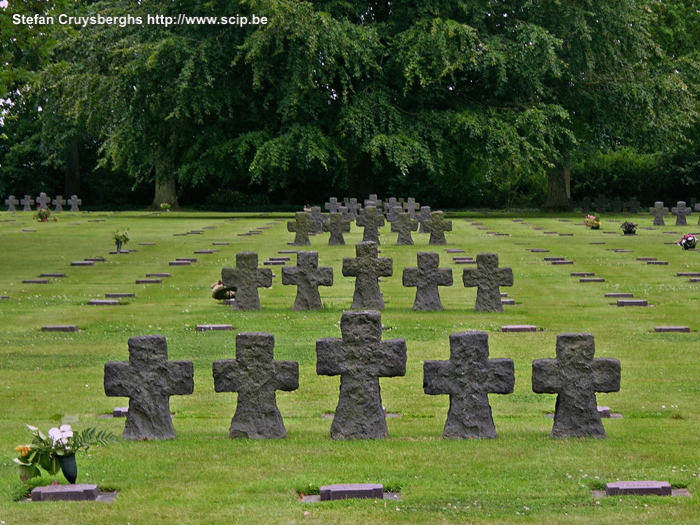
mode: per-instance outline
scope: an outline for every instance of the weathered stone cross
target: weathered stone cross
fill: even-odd
[[[408,198],[407,201],[403,205],[404,210],[412,217],[410,218],[415,218],[417,208],[419,211],[420,207],[420,204],[415,201],[415,198]]]
[[[380,244],[379,237],[379,228],[385,225],[385,218],[381,211],[376,206],[367,206],[362,210],[360,215],[356,220],[357,226],[364,227],[363,236],[363,241],[371,241]]]
[[[403,281],[403,286],[410,287],[415,286],[417,289],[413,309],[421,311],[443,311],[438,286],[453,286],[453,277],[451,268],[439,268],[439,254],[428,252],[421,252],[417,254],[418,268],[404,268],[402,277]]]
[[[172,421],[169,399],[171,395],[190,395],[194,389],[194,364],[190,361],[168,361],[167,339],[161,335],[146,335],[129,338],[129,362],[107,362],[104,368],[104,389],[107,396],[130,397],[129,406],[123,438],[127,440],[163,440],[175,438],[176,434]]]
[[[347,277],[356,277],[355,289],[352,306],[353,309],[363,309],[382,310],[384,306],[384,299],[379,287],[379,277],[393,275],[393,258],[379,258],[376,242],[361,242],[356,245],[356,258],[343,258],[342,274]]]
[[[47,194],[42,192],[36,200],[37,206],[39,209],[43,209],[43,210],[47,209],[47,204],[51,203],[51,199],[45,195]]]
[[[371,194],[368,199],[364,201],[364,204],[365,208],[369,206],[373,206],[379,208],[382,206],[382,201],[378,199],[377,195],[375,194]]]
[[[553,428],[551,436],[556,438],[577,437],[592,437],[605,438],[606,434],[597,407],[596,392],[616,392],[620,390],[621,366],[617,359],[607,358],[594,358],[595,352],[594,335],[584,333],[566,333],[557,335],[556,359],[538,359],[533,361],[532,389],[536,393],[557,393],[557,397]]]
[[[14,195],[10,195],[5,201],[5,203],[8,207],[7,212],[12,212],[16,211],[16,205],[20,203],[19,202],[15,197]]]
[[[477,256],[477,268],[465,268],[463,272],[463,283],[465,287],[478,287],[477,292],[477,297],[475,305],[475,311],[494,312],[499,312],[503,311],[503,307],[500,294],[500,286],[512,286],[514,282],[513,272],[511,268],[499,268],[499,259],[498,254],[488,253],[479,253]]]
[[[671,213],[676,216],[676,225],[687,225],[686,216],[691,214],[692,211],[690,207],[687,207],[685,201],[678,201],[677,206],[672,208]]]
[[[405,339],[381,340],[382,331],[381,314],[375,311],[363,311],[359,312],[344,312],[341,319],[342,339],[328,338],[318,340],[316,344],[317,362],[317,375],[340,375],[340,391],[338,404],[331,428],[331,438],[336,439],[367,439],[382,438],[388,436],[388,429],[382,405],[379,377],[405,376],[406,370],[407,352]]]
[[[332,213],[334,212],[338,212],[341,205],[336,197],[331,197],[327,203],[324,203],[324,208],[328,211]]]
[[[509,394],[513,392],[515,383],[514,362],[510,359],[489,359],[488,333],[480,331],[450,334],[450,361],[426,360],[424,364],[424,390],[426,394],[433,395],[446,394],[450,396],[450,406],[442,437],[453,439],[476,438],[496,438],[497,436],[488,397],[488,393]]]
[[[669,213],[669,209],[663,206],[663,201],[656,201],[654,207],[649,207],[649,213],[654,215],[654,219],[653,226],[665,226],[664,216]]]
[[[432,211],[430,219],[424,222],[425,230],[426,232],[430,233],[429,245],[443,245],[447,244],[444,232],[447,231],[452,231],[452,221],[444,219],[444,212],[440,211]]]
[[[411,235],[411,231],[418,231],[418,221],[412,219],[409,213],[399,213],[396,218],[396,220],[391,223],[391,231],[398,234],[397,245],[415,245]]]
[[[236,288],[236,296],[232,308],[236,310],[254,310],[261,309],[258,287],[272,287],[272,271],[268,268],[258,268],[258,254],[254,252],[240,252],[236,254],[236,268],[226,268],[222,269],[222,282],[225,288]]]
[[[82,205],[82,200],[77,197],[76,195],[72,195],[70,199],[66,202],[71,205],[70,211],[73,212],[79,212],[79,206]]]
[[[430,233],[426,229],[426,221],[429,221],[431,218],[431,206],[420,206],[420,212],[417,220],[420,222],[420,226],[419,233]]]
[[[338,212],[331,212],[328,218],[323,223],[323,232],[330,232],[328,245],[345,245],[346,243],[343,234],[345,233],[349,233],[351,229],[348,219],[350,217]]]
[[[347,202],[345,203],[347,208],[348,208],[349,213],[355,217],[357,217],[359,214],[362,207],[361,204],[358,203],[356,198],[349,198]]]
[[[292,244],[296,246],[310,245],[309,234],[316,231],[317,225],[310,212],[295,212],[295,221],[289,221],[287,224],[287,231],[296,233],[295,238]]]
[[[213,362],[213,375],[216,392],[238,392],[238,397],[236,410],[231,423],[229,434],[231,438],[274,439],[286,437],[286,431],[282,417],[277,406],[276,397],[276,390],[291,391],[297,390],[299,386],[299,365],[295,361],[274,361],[274,336],[266,333],[239,333],[236,337],[236,359],[224,359]]]
[[[297,293],[293,309],[297,311],[315,309],[322,309],[323,307],[318,289],[319,286],[333,286],[333,267],[318,267],[318,261],[319,257],[318,252],[310,251],[306,252],[298,252],[297,257],[297,267],[282,267],[282,285],[297,285]]]
[[[31,207],[34,203],[34,201],[31,197],[30,195],[25,195],[23,199],[19,203],[23,205],[23,211],[31,211]]]
[[[55,212],[62,212],[63,210],[62,206],[66,204],[66,200],[60,195],[58,195],[52,202],[55,208],[54,209]]]

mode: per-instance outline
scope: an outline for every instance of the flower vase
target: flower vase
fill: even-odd
[[[57,458],[61,468],[63,474],[68,482],[72,484],[76,482],[78,473],[78,469],[75,454],[69,454],[67,455],[58,455]]]
[[[120,253],[122,248],[122,241],[117,240],[116,243],[117,249],[117,253]]]
[[[43,217],[42,219],[41,217],[41,222],[48,222],[48,218],[47,217]]]

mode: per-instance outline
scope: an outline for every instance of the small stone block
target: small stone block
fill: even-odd
[[[688,281],[691,282],[700,282],[700,278],[692,278]]]
[[[198,262],[198,259],[196,258],[176,258],[176,261],[182,261],[194,263]]]
[[[60,278],[64,278],[68,276],[64,273],[44,273],[40,274],[40,277],[47,277]],[[700,276],[700,272],[696,275]]]
[[[97,485],[85,484],[73,484],[71,485],[52,485],[34,488],[31,493],[31,497],[32,501],[93,501],[97,499],[99,492]]]
[[[136,284],[158,284],[162,283],[162,279],[139,279],[135,280]]]
[[[98,300],[91,300],[87,303],[90,305],[100,305],[104,306],[113,305],[119,305],[121,304],[119,300],[114,300],[108,299],[100,300],[102,299]]]
[[[477,261],[469,259],[460,259],[453,262],[456,264],[477,264]]]
[[[566,260],[559,260],[555,261],[551,261],[551,264],[554,265],[573,265],[574,263],[574,261]]]
[[[286,261],[265,261],[264,260],[263,265],[286,265]]]
[[[49,279],[27,279],[22,281],[22,283],[27,284],[49,284]]]
[[[11,298],[8,296],[0,296],[0,300],[8,300]]]
[[[231,244],[230,242],[213,242],[212,245],[219,246],[227,246]]]
[[[630,293],[606,293],[605,296],[607,298],[632,298],[634,294]]]
[[[299,252],[296,250],[280,250],[282,251],[278,251],[278,254],[295,254]]]
[[[383,485],[379,484],[335,484],[337,485],[323,486],[320,489],[320,497],[321,501],[327,501],[349,499],[383,499]]]
[[[135,298],[135,294],[133,293],[105,293],[105,297],[108,298]]]
[[[84,261],[97,262],[106,262],[106,259],[102,257],[92,257],[90,258],[85,258]]]
[[[684,326],[658,326],[660,327],[655,327],[654,331],[663,333],[674,332],[688,333],[691,332],[690,327]]]
[[[71,266],[94,266],[94,261],[89,261],[85,260],[83,261],[75,261],[71,262]]]
[[[611,418],[611,412],[610,407],[602,406],[598,406],[597,409],[599,414],[601,418]]]
[[[445,249],[446,253],[465,253],[465,250],[461,249]]]
[[[617,301],[617,305],[618,307],[629,306],[648,306],[648,302],[647,300],[635,299],[623,299]]]
[[[639,261],[654,261],[659,260],[655,257],[637,257],[636,260]]]
[[[586,282],[605,282],[605,278],[600,278],[595,277],[591,278],[582,278],[578,281],[583,283]]]
[[[528,248],[527,251],[529,251],[533,253],[547,253],[551,250],[546,249],[534,248]]]
[[[501,331],[504,332],[537,332],[537,327],[533,325],[505,325],[507,326],[502,326]]]
[[[289,257],[270,257],[269,260],[274,261],[291,261],[291,258]],[[700,275],[699,273],[698,275]]]
[[[682,277],[700,277],[700,272],[681,272],[677,273],[677,276]]]
[[[575,234],[571,233],[559,233],[559,236],[572,236]]]
[[[669,264],[668,261],[661,261],[655,260],[657,261],[647,261],[647,264],[650,265],[667,265]]]
[[[514,299],[501,299],[501,303],[504,305],[515,305],[516,303]]]
[[[196,331],[233,331],[233,326],[226,324],[209,324],[205,325],[196,325]]]
[[[565,257],[544,257],[544,261],[562,261],[566,259]]]
[[[172,277],[172,273],[148,273],[147,275],[146,273],[146,277],[151,278],[168,278]]]
[[[42,331],[51,332],[78,332],[79,330],[77,325],[51,325],[42,327]]]
[[[151,242],[142,242],[144,243],[139,243],[139,245],[144,246],[152,246],[157,245],[157,243]]]
[[[126,417],[128,413],[128,407],[115,407],[113,411],[113,417],[117,418],[118,417]]]
[[[606,484],[606,496],[631,495],[651,495],[668,496],[672,495],[672,489],[669,482],[647,481],[622,481]]]
[[[589,245],[603,245],[607,243],[604,242],[589,242]]]
[[[613,251],[616,253],[632,253],[633,251],[634,250],[620,249],[615,249],[611,251]]]
[[[193,264],[189,261],[181,261],[177,260],[175,261],[171,261],[168,263],[170,267],[171,266],[185,266]]]
[[[37,232],[37,230],[29,229],[23,229],[22,231],[26,233],[33,233]]]
[[[593,272],[572,272],[574,273],[569,274],[574,277],[591,277],[595,275],[595,273]]]
[[[205,250],[198,250],[193,253],[197,254],[211,254],[216,253],[217,250],[207,249],[203,249]]]

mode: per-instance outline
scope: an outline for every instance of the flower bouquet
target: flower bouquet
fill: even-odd
[[[697,239],[694,235],[690,234],[685,234],[677,244],[685,250],[689,250],[695,248],[697,244]]]
[[[54,216],[53,218],[51,217],[52,213],[48,204],[45,209],[39,208],[34,215],[33,218],[39,222],[47,222],[51,219],[55,222],[59,219]]]
[[[601,225],[601,223],[599,219],[594,215],[587,215],[584,221],[585,226],[591,229],[600,229]]]
[[[636,230],[638,226],[638,224],[633,222],[627,221],[626,221],[622,223],[620,227],[625,235],[632,235],[636,233]]]

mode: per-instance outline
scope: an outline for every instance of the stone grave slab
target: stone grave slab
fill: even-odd
[[[89,261],[86,260],[82,261],[75,261],[71,262],[71,266],[78,266],[76,267],[85,266],[94,266],[94,261]]]
[[[589,278],[581,278],[580,277],[579,282],[583,283],[592,282],[605,282],[605,278],[595,277],[591,277]]]
[[[651,261],[655,261],[659,259],[655,257],[637,257],[636,260],[639,261],[645,262]]]
[[[501,303],[505,306],[515,306],[516,304],[516,303],[515,299],[501,299]]]
[[[506,325],[501,327],[501,332],[513,332],[517,333],[524,332],[537,332],[537,327],[533,325]]]
[[[88,484],[72,484],[70,485],[51,485],[34,488],[31,492],[31,501],[96,501],[99,493],[98,485]]]
[[[114,418],[127,417],[128,411],[128,407],[114,407],[112,415]]]
[[[219,246],[227,246],[232,244],[229,242],[212,242],[212,245]]]
[[[383,499],[384,495],[384,487],[380,484],[373,484],[365,483],[363,484],[337,484],[320,487],[320,501],[329,501],[349,499]]]
[[[199,262],[197,258],[176,258],[176,261],[183,261],[193,263]]]
[[[39,275],[41,276],[39,277],[45,277],[60,278],[64,278],[68,276],[64,273],[43,273]],[[700,274],[700,273],[698,274],[699,276]]]
[[[683,333],[687,333],[691,332],[690,327],[684,326],[659,326],[654,328],[654,332],[665,333],[670,333],[674,332]]]
[[[21,283],[28,284],[49,284],[51,280],[47,279],[26,279],[21,281],[23,282]]]
[[[103,257],[89,257],[91,258],[86,258],[83,260],[90,262],[106,262],[106,259]]]
[[[554,265],[573,265],[574,263],[574,261],[570,260],[558,260],[554,261],[551,261],[551,264]]]
[[[126,292],[122,293],[105,293],[105,297],[108,298],[134,298],[136,297],[135,293],[129,293]]]
[[[667,261],[661,261],[658,260],[654,261],[647,261],[646,264],[649,265],[667,265],[670,263]]]
[[[649,306],[648,301],[640,299],[620,299],[616,302],[618,307],[633,306]]]
[[[570,273],[570,276],[577,277],[591,277],[595,276],[595,273],[593,272],[574,272]]]
[[[47,332],[78,332],[79,330],[78,325],[48,325],[50,326],[45,326],[40,330]]]
[[[188,266],[192,264],[192,262],[191,261],[177,260],[175,261],[169,261],[169,266]]]
[[[229,324],[205,324],[201,325],[196,325],[196,331],[233,331],[233,326]]]
[[[119,305],[121,304],[119,300],[117,299],[94,299],[88,301],[88,305],[107,306]]]
[[[163,282],[162,279],[149,278],[147,279],[138,279],[134,282],[137,284],[160,284]]]
[[[172,274],[171,273],[163,272],[160,272],[156,273],[147,273],[146,276],[148,278],[171,278]]]
[[[679,272],[678,271],[677,276],[682,277],[700,277],[700,272]]]
[[[566,259],[565,257],[561,257],[557,256],[558,257],[544,257],[544,261],[561,261]]]
[[[611,412],[610,407],[604,406],[598,406],[597,408],[599,415],[600,413],[601,418],[611,418],[612,416]]]
[[[620,481],[606,484],[606,496],[635,495],[647,495],[672,496],[672,488],[669,482],[649,481]]]
[[[499,268],[499,259],[498,254],[490,253],[479,253],[477,256],[477,268],[465,268],[463,271],[463,283],[465,287],[477,287],[477,297],[475,305],[475,311],[494,312],[503,312],[503,307],[501,301],[500,290],[500,286],[513,286],[514,281],[512,268]]]
[[[634,294],[630,293],[616,292],[614,293],[605,293],[604,297],[609,298],[632,298]]]

